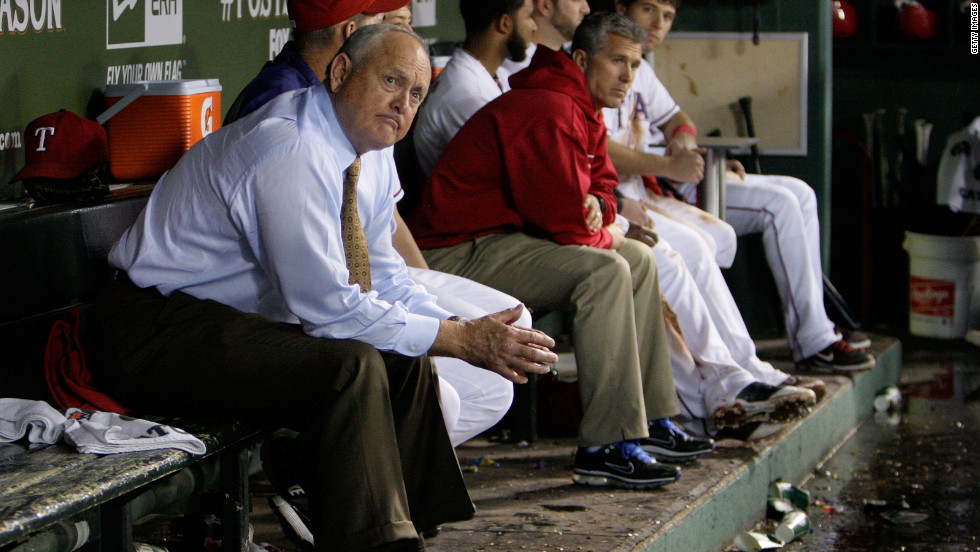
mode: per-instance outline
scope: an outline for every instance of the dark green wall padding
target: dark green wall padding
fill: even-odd
[[[36,117],[64,108],[94,119],[104,108],[100,95],[111,78],[120,84],[139,71],[156,81],[171,78],[218,78],[223,88],[223,109],[227,107],[242,88],[289,36],[289,21],[285,14],[285,0],[233,0],[229,1],[169,0],[100,1],[17,0],[0,3],[0,157],[0,199],[21,195],[23,191],[8,182],[24,162],[22,133],[27,124]],[[145,13],[153,9],[173,12],[182,10],[177,44],[109,49],[106,42],[153,40],[152,33],[161,26],[146,20]],[[17,23],[26,20],[21,4],[34,7],[35,21],[50,13],[38,30],[28,21],[27,30],[16,32]],[[112,18],[114,5],[121,5],[118,21]],[[111,68],[123,69],[117,80]]]

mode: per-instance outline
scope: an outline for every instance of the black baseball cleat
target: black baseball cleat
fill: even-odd
[[[744,441],[754,441],[768,437],[780,431],[786,425],[782,424],[757,422],[753,422],[737,427],[728,427],[720,429],[715,435],[715,439],[734,439]]]
[[[826,394],[827,390],[825,382],[818,378],[810,376],[798,375],[790,375],[780,386],[793,386],[810,390],[814,393],[817,402],[820,402]]]
[[[790,385],[775,386],[757,381],[746,386],[737,394],[733,403],[729,406],[717,408],[711,419],[718,428],[735,427],[758,421],[762,422],[783,423],[804,417],[810,412],[810,408],[816,403],[816,395],[812,390]]]
[[[836,326],[835,331],[842,336],[843,340],[854,349],[863,350],[869,348],[871,344],[871,340],[868,335],[856,330],[850,329],[840,326]]]
[[[808,369],[818,371],[829,371],[837,373],[854,373],[870,369],[875,366],[875,359],[870,355],[853,347],[841,339],[817,353],[798,362],[797,366],[802,369]]]

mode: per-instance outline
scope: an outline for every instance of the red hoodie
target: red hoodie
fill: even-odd
[[[489,103],[471,117],[445,149],[434,168],[421,199],[408,222],[420,248],[426,249],[452,246],[489,234],[522,232],[565,245],[571,244],[610,248],[613,240],[605,228],[592,233],[585,224],[585,196],[590,193],[604,199],[603,227],[616,219],[616,200],[613,191],[619,179],[607,155],[605,125],[587,87],[584,73],[567,54],[539,46],[529,67],[509,77],[512,90]]]

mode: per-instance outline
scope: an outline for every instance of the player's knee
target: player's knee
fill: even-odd
[[[439,382],[440,398],[444,421],[449,432],[453,431],[457,424],[459,419],[461,408],[461,400],[457,391],[450,383],[440,377]]]
[[[516,324],[518,327],[527,328],[531,328],[533,323],[532,315],[525,305],[522,309],[521,314]]]
[[[715,243],[714,262],[725,268],[730,267],[734,259],[737,248],[737,235],[734,229],[731,225],[725,223],[712,226],[710,232]]]
[[[774,213],[795,212],[799,211],[800,203],[796,193],[784,186],[778,186],[774,187],[770,187],[766,196],[766,210]]]
[[[793,192],[801,209],[805,212],[808,210],[816,211],[817,201],[816,193],[813,188],[804,181],[794,177],[785,177],[785,186]]]
[[[514,384],[508,380],[499,377],[493,379],[486,384],[485,392],[486,394],[486,408],[491,412],[497,420],[502,419],[509,409],[513,401],[514,395]]]
[[[594,248],[590,247],[584,247],[580,249],[582,254],[580,260],[579,269],[583,271],[586,276],[594,274],[602,274],[605,278],[624,279],[628,280],[630,276],[630,264],[623,256],[612,250]],[[649,251],[651,249],[646,246],[642,247]]]

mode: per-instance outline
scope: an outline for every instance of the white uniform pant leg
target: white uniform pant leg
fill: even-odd
[[[408,274],[411,279],[423,285],[429,293],[436,296],[438,305],[458,316],[469,319],[473,319],[514,307],[522,302],[518,299],[490,287],[466,278],[439,271],[407,267]],[[530,328],[532,323],[531,315],[525,307],[516,325],[522,327]]]
[[[441,380],[441,388],[450,387],[442,392],[444,412],[454,447],[472,438],[493,426],[506,414],[513,400],[513,384],[496,373],[477,367],[458,359],[445,357],[435,357],[434,361]],[[477,318],[512,307],[520,303],[517,299],[479,283],[447,273],[409,267],[408,272],[410,277],[437,298],[437,303],[446,310],[464,318]],[[450,426],[445,401],[453,401],[451,394],[455,394],[458,405],[458,413],[454,425]],[[530,313],[525,308],[516,325],[530,329],[532,322]]]
[[[709,408],[705,403],[704,396],[701,390],[701,377],[689,348],[685,342],[682,335],[673,327],[665,312],[665,326],[667,341],[676,391],[680,408],[679,418],[687,420],[702,419],[706,418],[710,415]]]
[[[461,406],[461,402],[459,394],[451,383],[438,375],[440,395],[440,399],[444,420],[452,438],[453,431],[457,426],[459,419]],[[444,357],[436,357],[436,360],[457,360]],[[436,372],[440,372],[438,366]],[[454,441],[453,446],[458,445]]]
[[[709,312],[706,303],[680,255],[662,237],[657,245],[653,248],[660,276],[660,289],[676,316],[676,328],[671,316],[664,316],[670,348],[675,385],[681,404],[698,417],[709,417],[716,409],[734,404],[737,394],[756,379],[736,362],[716,329]],[[693,406],[701,402],[704,408],[699,411]]]
[[[822,282],[823,276],[821,253],[820,230],[819,215],[816,195],[813,189],[805,182],[797,178],[788,176],[770,175],[766,177],[772,182],[778,184],[795,195],[797,199],[803,219],[805,235],[811,257],[811,266],[815,280]],[[749,175],[751,180],[755,180],[759,176]]]
[[[729,268],[732,264],[737,250],[737,237],[734,229],[724,221],[713,216],[695,206],[676,199],[657,195],[647,190],[646,201],[661,215],[679,222],[687,223],[694,233],[698,235],[702,247],[708,246],[716,264],[724,268]],[[679,250],[683,250],[687,243],[676,242],[672,244]]]
[[[738,365],[749,372],[755,379],[771,385],[778,385],[790,377],[785,373],[775,369],[772,365],[759,359],[752,339],[718,265],[715,261],[708,244],[699,237],[703,235],[693,230],[690,224],[666,217],[655,211],[647,211],[654,220],[656,233],[669,244],[673,251],[681,256],[709,314],[715,328],[730,355]],[[699,348],[688,342],[693,350]]]
[[[819,256],[819,227],[816,215],[816,201],[812,191],[803,181],[789,177],[747,175],[745,182],[728,180],[726,200],[727,213],[726,218],[739,235],[762,232],[766,258],[780,294],[788,337],[796,360],[800,360],[816,353],[839,339],[825,310],[823,300],[823,284]],[[802,204],[799,197],[805,198]]]

